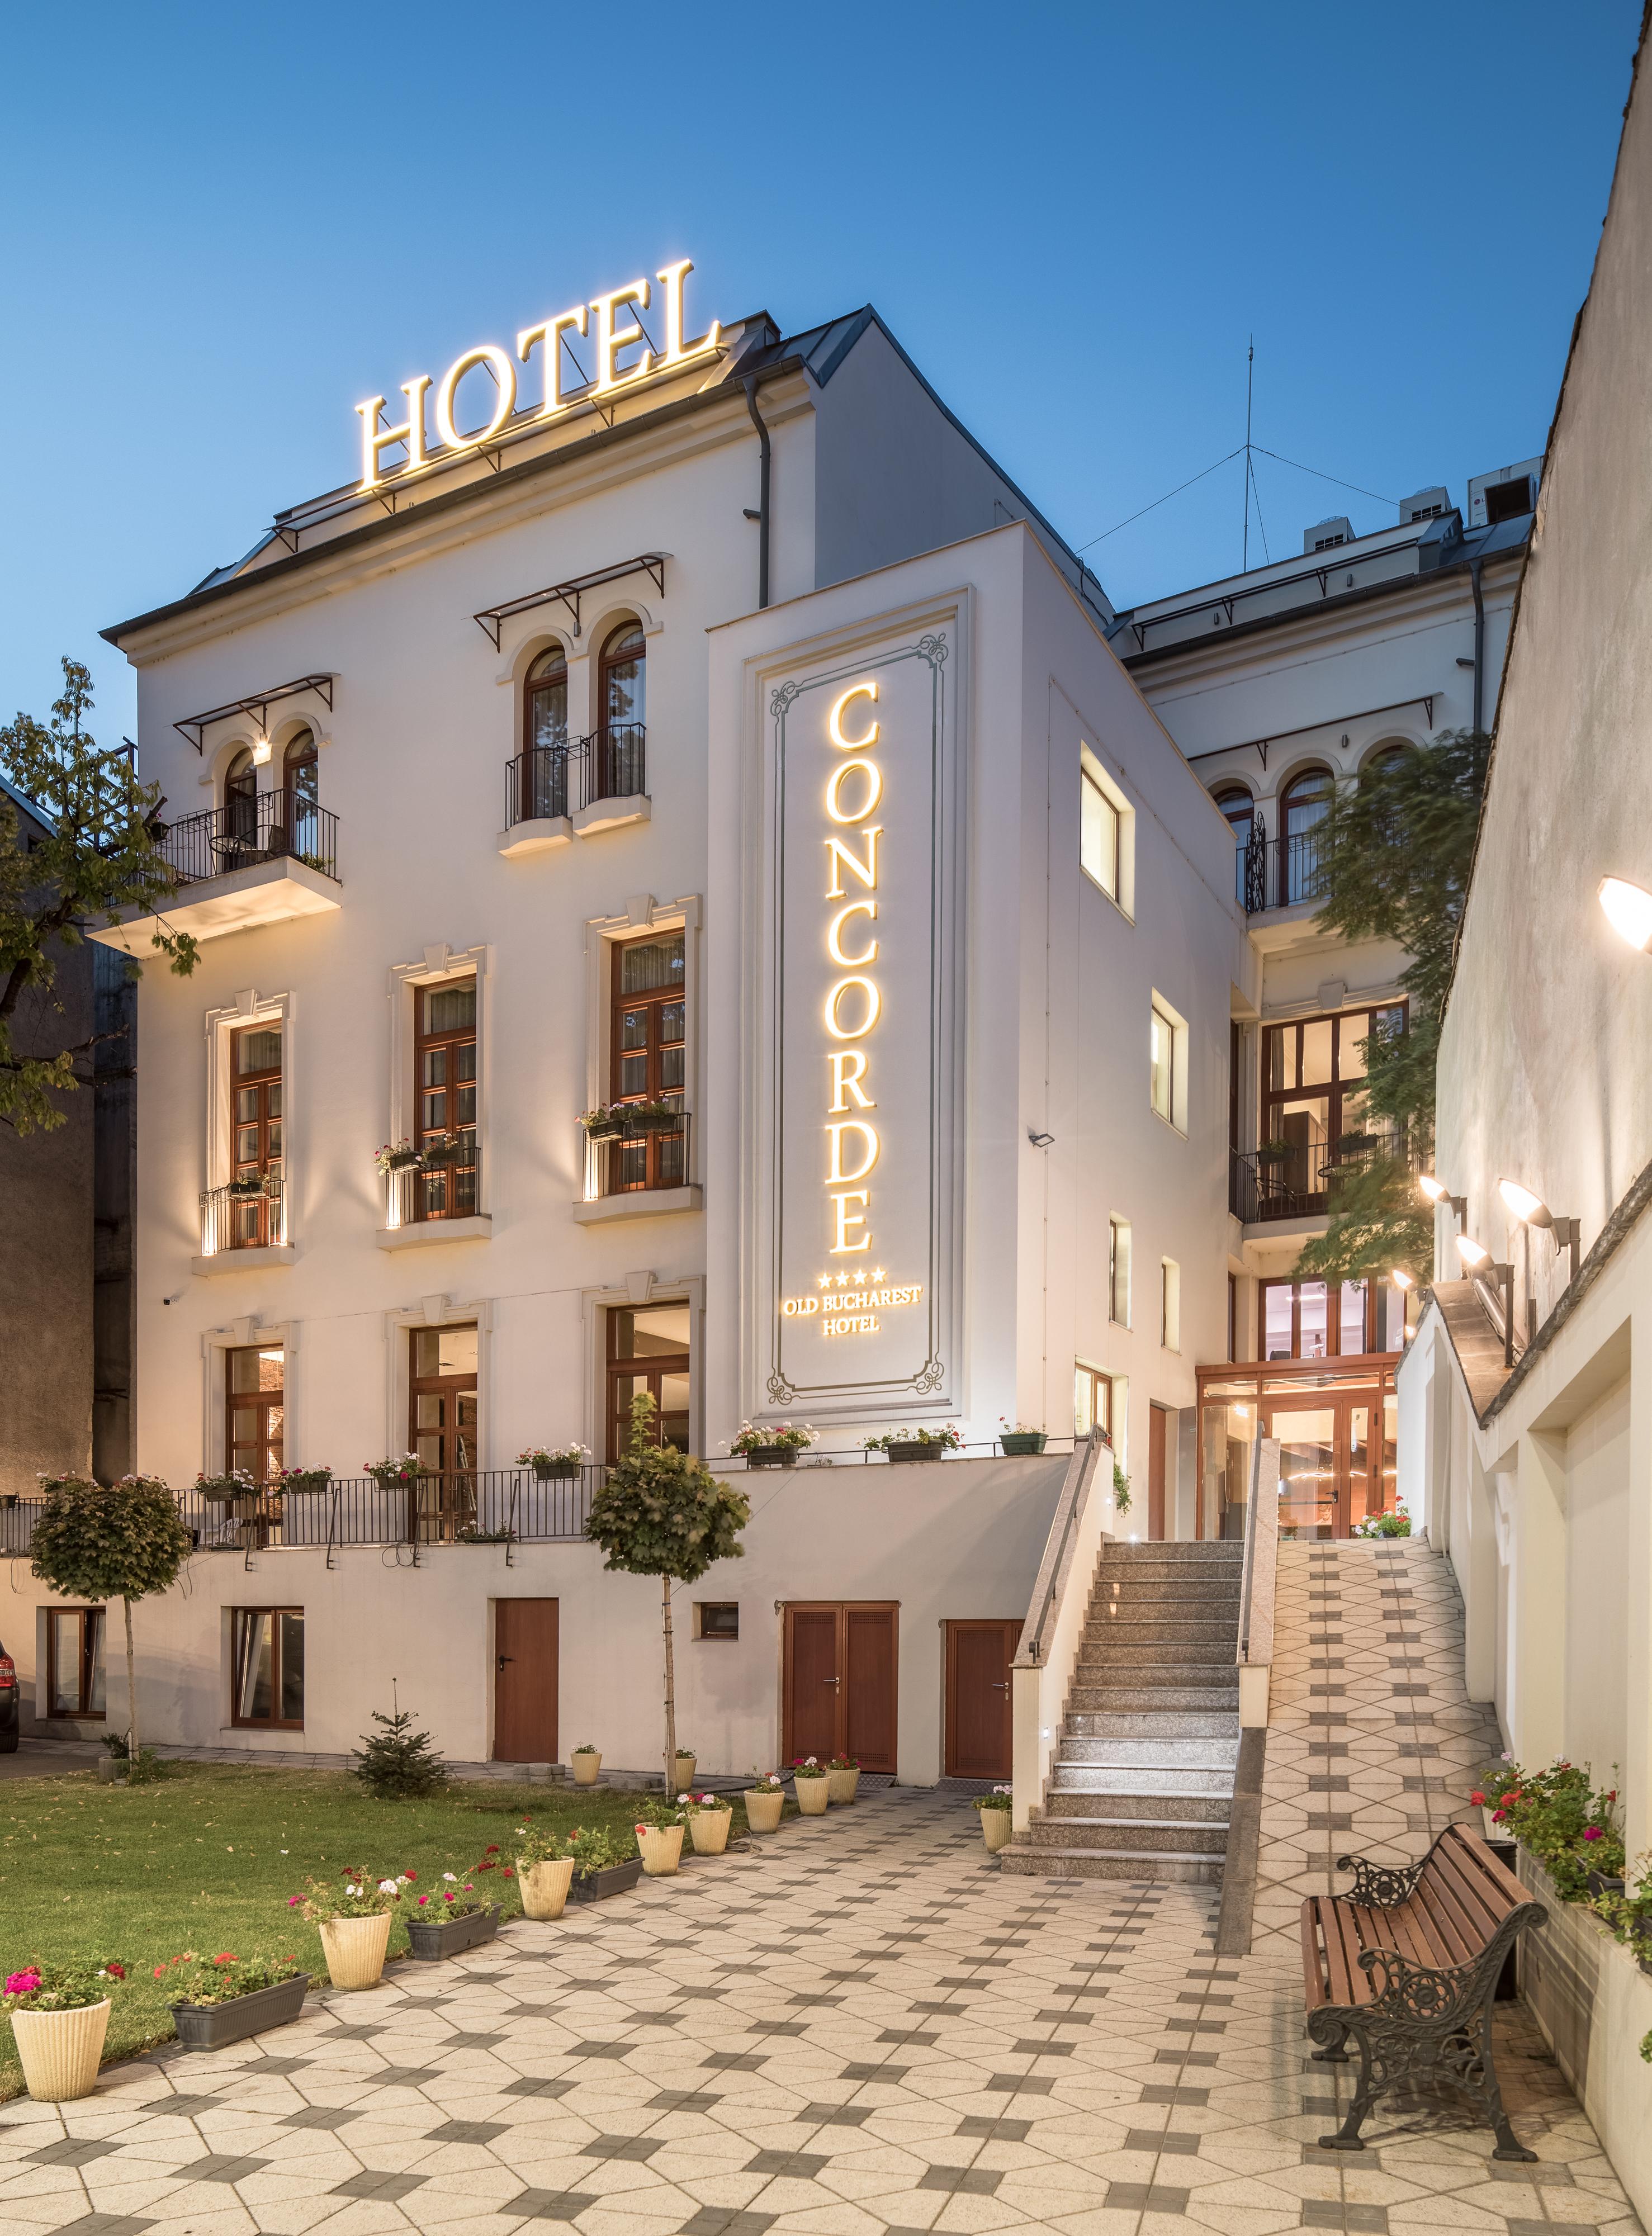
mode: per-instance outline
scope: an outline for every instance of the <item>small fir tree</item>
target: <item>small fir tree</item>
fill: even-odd
[[[30,1545],[32,1574],[67,1597],[101,1602],[118,1596],[122,1600],[128,1686],[128,1756],[135,1769],[142,1762],[137,1717],[132,1601],[170,1588],[192,1547],[191,1536],[180,1517],[174,1496],[160,1478],[132,1476],[107,1487],[84,1477],[43,1478],[44,1502],[34,1526]]]
[[[363,1735],[364,1746],[353,1757],[352,1772],[377,1799],[418,1799],[441,1789],[449,1775],[446,1761],[438,1753],[427,1731],[413,1732],[411,1713],[400,1711],[393,1686],[392,1715],[372,1711],[372,1720],[381,1727],[377,1734]]]
[[[585,1534],[604,1550],[606,1569],[661,1576],[662,1585],[665,1729],[663,1790],[672,1794],[676,1753],[671,1595],[674,1583],[694,1583],[719,1560],[744,1556],[738,1534],[750,1518],[749,1499],[715,1477],[701,1462],[655,1440],[654,1398],[643,1391],[633,1398],[628,1449],[593,1499]]]

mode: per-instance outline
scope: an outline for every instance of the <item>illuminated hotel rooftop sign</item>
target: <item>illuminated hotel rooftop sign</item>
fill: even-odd
[[[434,399],[435,445],[429,443],[425,415],[431,376],[422,373],[400,385],[408,406],[401,422],[380,425],[387,398],[375,396],[354,406],[362,422],[362,493],[420,471],[492,441],[508,425],[517,409],[517,364],[530,368],[537,351],[543,388],[535,423],[551,421],[577,403],[607,398],[715,353],[721,344],[721,326],[716,320],[697,339],[684,339],[684,285],[693,262],[686,258],[656,273],[665,345],[656,353],[640,320],[653,301],[653,287],[645,276],[524,329],[517,335],[514,356],[497,343],[482,343],[460,353],[437,384]],[[457,388],[470,372],[486,366],[495,385],[492,408],[483,424],[465,431],[457,424]],[[572,358],[572,336],[591,340],[596,371],[588,378],[574,358],[578,380],[571,388],[563,382],[564,351]],[[405,458],[381,473],[383,453],[396,445],[405,445]],[[637,356],[620,361],[634,347]]]

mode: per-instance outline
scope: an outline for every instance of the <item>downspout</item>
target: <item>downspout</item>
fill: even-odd
[[[757,405],[755,374],[747,376],[744,385],[748,411],[758,434],[760,448],[760,498],[758,515],[759,532],[759,609],[766,608],[769,602],[770,547],[771,437]]]
[[[1478,734],[1483,728],[1483,698],[1484,615],[1481,576],[1482,559],[1477,556],[1471,560],[1470,568],[1474,610],[1472,728]]]

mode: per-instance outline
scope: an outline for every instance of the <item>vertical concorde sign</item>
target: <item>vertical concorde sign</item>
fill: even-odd
[[[767,1048],[763,1064],[761,1267],[754,1290],[765,1299],[767,1326],[757,1328],[759,1407],[827,1422],[942,1418],[959,1407],[957,1180],[962,1167],[958,1023],[958,612],[928,625],[768,679],[764,689],[767,792]]]

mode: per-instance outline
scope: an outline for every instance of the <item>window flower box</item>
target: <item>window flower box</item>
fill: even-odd
[[[624,1131],[624,1115],[620,1109],[600,1108],[582,1114],[580,1122],[590,1140],[615,1139]]]
[[[957,1428],[949,1424],[936,1430],[922,1428],[908,1434],[892,1431],[865,1438],[863,1448],[869,1452],[881,1450],[892,1463],[939,1460],[948,1450],[961,1449],[962,1439]]]
[[[640,1102],[622,1107],[625,1130],[632,1134],[674,1131],[681,1125],[683,1115],[681,1109],[675,1104],[661,1102]]]
[[[498,1905],[490,1905],[449,1917],[434,1917],[428,1921],[410,1917],[406,1922],[411,1956],[424,1962],[440,1961],[493,1939],[497,1932],[501,1912]]]
[[[569,1898],[575,1903],[590,1903],[624,1892],[635,1887],[642,1873],[643,1861],[639,1853],[635,1858],[575,1876],[570,1885]]]
[[[180,2043],[185,2049],[214,2051],[298,2019],[310,1986],[310,1975],[299,1972],[290,1978],[221,2003],[207,2004],[182,2001],[169,2005]]]
[[[938,1461],[943,1457],[944,1449],[942,1445],[903,1440],[892,1440],[885,1448],[888,1461],[897,1463],[924,1463]]]
[[[1048,1439],[1046,1432],[1017,1429],[1002,1432],[998,1440],[1003,1453],[1006,1456],[1037,1456],[1044,1453]]]
[[[760,1429],[746,1421],[727,1447],[731,1454],[744,1457],[747,1468],[795,1467],[799,1453],[818,1441],[818,1432],[806,1424],[797,1426],[786,1423]]]
[[[536,1480],[543,1481],[569,1479],[578,1475],[591,1456],[588,1448],[577,1444],[565,1448],[531,1448],[518,1454],[517,1465],[530,1468]]]

